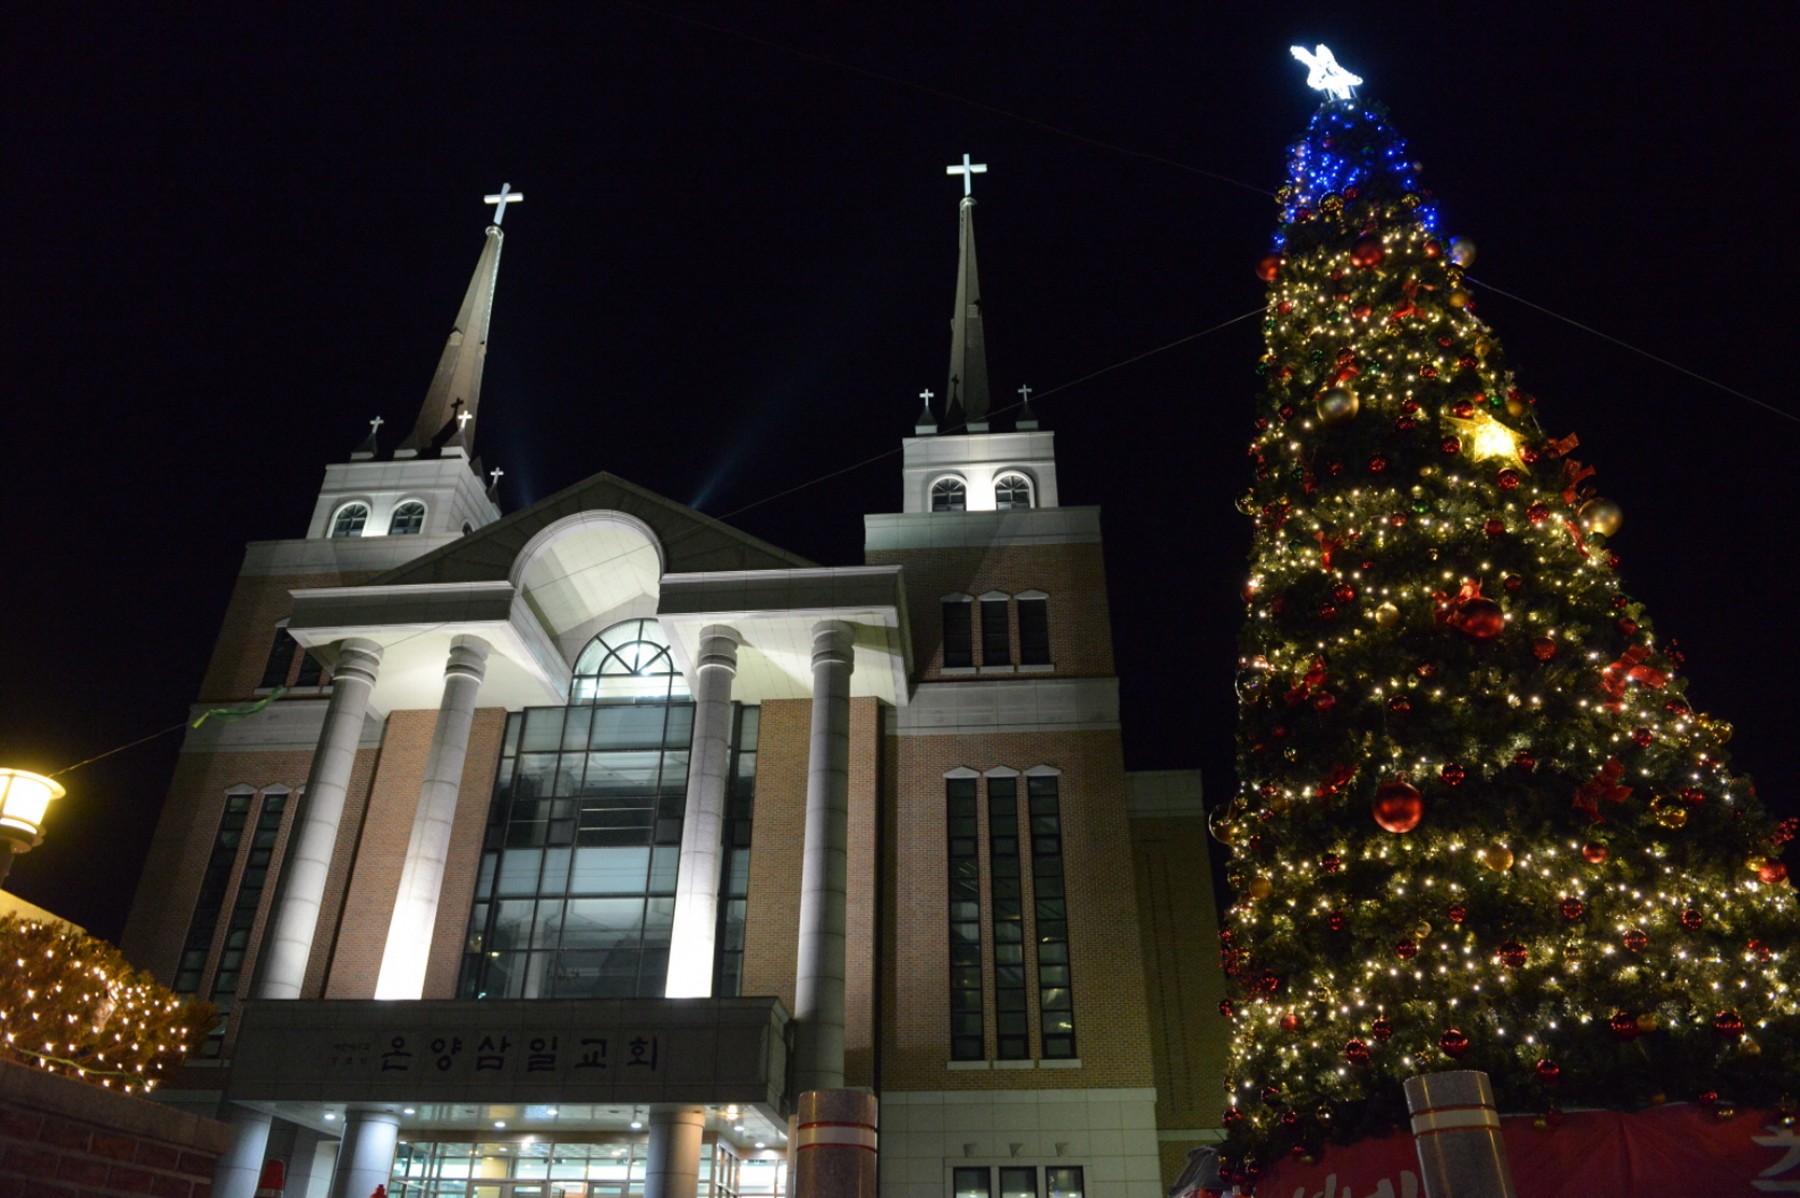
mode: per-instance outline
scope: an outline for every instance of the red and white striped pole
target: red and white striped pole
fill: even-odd
[[[793,1158],[793,1198],[872,1198],[876,1195],[878,1103],[873,1095],[857,1090],[826,1089],[802,1092],[797,1105]]]

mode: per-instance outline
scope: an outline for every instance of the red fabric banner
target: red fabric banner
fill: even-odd
[[[1628,1114],[1606,1111],[1569,1112],[1560,1127],[1537,1130],[1531,1116],[1505,1116],[1502,1126],[1512,1176],[1519,1198],[1762,1198],[1767,1195],[1800,1194],[1800,1127],[1783,1127],[1773,1112],[1748,1111],[1722,1122],[1710,1109],[1682,1104]],[[1346,1147],[1330,1146],[1316,1164],[1307,1167],[1287,1160],[1266,1173],[1256,1184],[1256,1198],[1425,1198],[1412,1135],[1403,1132]]]

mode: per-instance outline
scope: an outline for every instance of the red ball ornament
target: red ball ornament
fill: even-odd
[[[1366,304],[1357,304],[1352,310],[1352,315],[1355,319],[1362,320],[1366,320],[1372,313],[1371,305]]]
[[[1329,692],[1321,692],[1313,697],[1312,704],[1315,710],[1326,714],[1335,708],[1337,701],[1335,696]]]
[[[1415,430],[1417,426],[1417,420],[1410,416],[1404,415],[1397,418],[1394,423],[1394,427],[1397,432],[1404,433],[1410,432]]]
[[[1758,870],[1758,877],[1764,883],[1770,885],[1778,885],[1787,879],[1789,872],[1787,867],[1784,863],[1777,861],[1769,861]]]
[[[1461,904],[1453,904],[1447,910],[1447,916],[1450,921],[1454,923],[1461,924],[1466,920],[1467,914],[1467,910],[1465,906]]]
[[[1491,538],[1496,538],[1505,534],[1506,526],[1504,521],[1496,517],[1488,519],[1484,525],[1484,533]]]
[[[1225,1109],[1221,1116],[1221,1124],[1226,1127],[1233,1127],[1242,1122],[1245,1114],[1238,1108],[1235,1106]]]
[[[1370,458],[1368,462],[1368,470],[1372,473],[1378,474],[1384,471],[1387,467],[1388,463],[1386,459],[1378,454]]]
[[[1320,606],[1318,610],[1318,615],[1321,620],[1328,621],[1334,620],[1338,613],[1338,609],[1329,602]]]
[[[1590,864],[1602,864],[1609,858],[1610,852],[1609,847],[1603,842],[1594,841],[1584,844],[1581,851],[1584,860]]]
[[[1697,931],[1703,926],[1704,918],[1702,914],[1698,909],[1690,907],[1684,910],[1679,918],[1683,927],[1690,931]]]
[[[1460,439],[1454,436],[1443,437],[1440,448],[1445,455],[1453,455],[1459,453],[1462,447]]]
[[[1573,898],[1566,898],[1561,901],[1559,909],[1564,918],[1571,921],[1580,919],[1585,911],[1585,906],[1581,900]]]
[[[1264,1104],[1271,1107],[1280,1104],[1281,1094],[1279,1087],[1271,1085],[1262,1090],[1261,1098]]]
[[[1553,659],[1556,655],[1558,647],[1556,642],[1548,637],[1538,637],[1532,641],[1532,654],[1539,661],[1547,662]]]
[[[1457,1028],[1449,1028],[1441,1035],[1439,1043],[1442,1050],[1453,1059],[1460,1058],[1466,1054],[1471,1046],[1468,1036]]]
[[[1419,950],[1418,944],[1410,939],[1404,939],[1397,943],[1395,947],[1396,955],[1403,960],[1411,960],[1417,957]]]
[[[1622,942],[1625,948],[1634,953],[1645,951],[1649,943],[1649,936],[1642,928],[1634,928],[1627,931],[1622,938]]]
[[[1234,1003],[1228,998],[1220,1001],[1218,1005],[1218,1009],[1221,1016],[1227,1019],[1235,1018],[1236,1011]]]
[[[1440,770],[1440,777],[1445,784],[1452,787],[1460,786],[1466,779],[1466,768],[1459,763],[1448,762]]]
[[[1744,1034],[1745,1026],[1743,1019],[1734,1011],[1720,1011],[1715,1017],[1713,1025],[1715,1032],[1723,1038],[1730,1040],[1736,1040]]]
[[[1518,969],[1526,963],[1528,955],[1525,946],[1517,941],[1506,941],[1501,944],[1498,951],[1498,955],[1503,964],[1510,968]]]
[[[1517,593],[1524,587],[1524,580],[1522,576],[1514,574],[1505,578],[1502,583],[1503,589],[1509,593]]]
[[[1559,1082],[1562,1071],[1559,1064],[1551,1059],[1545,1058],[1537,1061],[1534,1067],[1535,1074],[1544,1085],[1555,1085]]]
[[[1654,740],[1654,733],[1647,727],[1637,727],[1632,734],[1632,740],[1641,748],[1647,748]]]
[[[1279,1022],[1281,1029],[1285,1032],[1292,1033],[1299,1030],[1301,1022],[1297,1014],[1293,1012],[1288,1012],[1283,1014]]]
[[[1410,698],[1405,695],[1395,695],[1388,701],[1388,709],[1397,714],[1408,714],[1412,709]]]
[[[1367,1064],[1371,1058],[1372,1054],[1366,1043],[1359,1039],[1352,1039],[1346,1042],[1344,1049],[1344,1055],[1353,1065],[1360,1065]]]
[[[1746,950],[1761,963],[1767,963],[1772,960],[1773,952],[1769,945],[1759,939],[1753,939],[1747,942]]]
[[[1474,404],[1468,400],[1460,400],[1451,405],[1451,414],[1460,419],[1468,419],[1472,417],[1474,412]]]
[[[1350,254],[1351,263],[1360,268],[1372,268],[1379,265],[1385,259],[1385,249],[1379,237],[1366,236],[1358,239],[1353,245]]]
[[[1534,524],[1540,524],[1549,519],[1550,513],[1549,508],[1541,503],[1534,503],[1528,507],[1526,514],[1529,521]]]
[[[1520,483],[1521,479],[1517,471],[1510,469],[1502,469],[1495,478],[1497,483],[1503,490],[1514,490]]]
[[[1336,874],[1342,866],[1342,859],[1336,854],[1325,854],[1320,861],[1321,870],[1328,874]]]
[[[1534,771],[1536,763],[1535,757],[1528,750],[1520,750],[1515,756],[1512,763],[1515,767],[1527,772]]]
[[[1384,782],[1378,789],[1372,807],[1372,813],[1377,824],[1386,831],[1396,834],[1404,834],[1415,829],[1422,819],[1423,806],[1421,793],[1409,783],[1399,780]]]
[[[1620,1039],[1626,1041],[1634,1040],[1640,1033],[1637,1016],[1629,1011],[1621,1010],[1616,1012],[1609,1020],[1609,1026],[1614,1035]]]
[[[1329,929],[1334,932],[1341,932],[1347,925],[1347,918],[1341,910],[1334,910],[1328,913],[1326,922]]]
[[[1704,791],[1696,787],[1688,787],[1683,790],[1680,797],[1691,806],[1698,806],[1704,804],[1706,796]]]
[[[1376,1040],[1387,1041],[1393,1034],[1393,1028],[1391,1022],[1385,1018],[1376,1018],[1371,1027],[1371,1033]]]
[[[1456,627],[1465,635],[1476,641],[1489,641],[1500,635],[1505,626],[1505,615],[1500,605],[1491,599],[1476,597],[1462,603]]]
[[[1291,421],[1296,413],[1295,407],[1291,405],[1283,405],[1278,410],[1278,417],[1285,423]]]
[[[1257,277],[1266,283],[1273,282],[1278,276],[1284,260],[1278,255],[1271,254],[1260,259],[1256,268]]]
[[[1337,585],[1332,592],[1332,600],[1339,605],[1347,605],[1356,599],[1357,593],[1354,587],[1346,583]]]

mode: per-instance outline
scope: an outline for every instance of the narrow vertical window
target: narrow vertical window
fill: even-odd
[[[965,599],[948,599],[942,602],[943,644],[943,664],[945,668],[964,668],[973,666],[972,627],[972,603]]]
[[[277,629],[259,689],[275,689],[286,685],[298,644],[284,626]]]
[[[1051,663],[1049,630],[1046,598],[1035,597],[1023,598],[1016,600],[1020,647],[1020,663],[1024,665],[1047,665]]]
[[[1070,983],[1067,907],[1064,878],[1058,780],[1057,776],[1029,776],[1028,787],[1035,905],[1042,1056],[1047,1059],[1076,1057],[1072,995]]]
[[[203,873],[188,933],[172,987],[185,994],[198,993],[213,938],[223,909],[230,878],[254,796],[251,791],[228,794],[213,848]]]
[[[251,842],[233,902],[224,940],[211,988],[210,1001],[224,1016],[234,1008],[249,950],[250,940],[261,906],[288,798],[287,791],[266,794],[252,832]],[[199,1055],[204,1058],[217,1058],[222,1052],[227,1021],[221,1019],[200,1047]]]
[[[1029,1059],[1028,993],[1024,957],[1025,931],[1021,849],[1019,831],[1018,781],[1015,777],[989,777],[988,782],[988,817],[989,887],[994,943],[997,1055],[1001,1059]]]
[[[981,937],[977,779],[969,778],[946,778],[948,872],[949,880],[948,906],[950,961],[951,1047],[953,1060],[980,1060],[985,1058]]]
[[[1006,598],[984,599],[981,603],[982,645],[982,665],[988,666],[1012,665],[1011,639],[1009,614],[1010,600]]]
[[[999,1198],[1039,1198],[1037,1179],[1038,1171],[1036,1167],[1022,1167],[1002,1166],[999,1170]]]
[[[727,793],[724,835],[725,857],[721,880],[714,989],[715,997],[736,997],[741,992],[757,755],[760,707],[738,707]]]

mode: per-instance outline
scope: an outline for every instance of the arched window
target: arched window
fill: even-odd
[[[966,487],[962,481],[954,478],[944,478],[933,484],[931,491],[931,510],[936,512],[966,511]]]
[[[689,692],[659,622],[653,619],[634,619],[615,624],[595,636],[578,656],[574,667],[570,693],[570,704],[592,703],[601,699],[657,699],[687,696]]]
[[[421,533],[426,509],[423,503],[415,500],[402,503],[395,508],[390,520],[389,535],[416,535]]]
[[[999,476],[995,484],[996,508],[1003,511],[1028,509],[1033,506],[1032,483],[1024,476],[1015,472]]]
[[[339,509],[333,521],[329,535],[333,538],[361,536],[370,514],[370,508],[364,503],[350,503]]]

